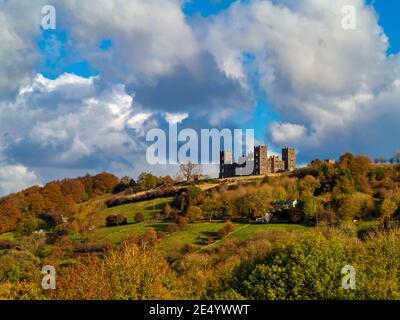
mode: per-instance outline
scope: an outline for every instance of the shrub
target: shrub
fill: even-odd
[[[106,218],[106,226],[109,227],[117,226],[118,224],[118,220],[117,216],[113,215],[111,215]]]
[[[123,215],[123,214],[119,214],[118,213],[117,218],[118,225],[127,225],[127,220],[126,216]]]
[[[297,209],[299,208],[295,208],[291,210],[289,214],[289,221],[296,224],[304,222],[304,215],[302,211],[303,210]]]
[[[179,228],[179,226],[175,223],[171,223],[167,225],[166,230],[168,233],[172,233],[176,232]]]
[[[57,290],[51,290],[50,294],[52,299],[62,300],[144,300],[171,299],[171,287],[172,281],[169,266],[162,253],[152,246],[144,248],[136,244],[136,240],[130,241],[128,238],[119,248],[107,250],[101,259],[95,255],[91,255],[80,263],[64,270],[61,270],[57,277]]]
[[[44,220],[32,217],[28,217],[20,221],[16,229],[17,234],[25,236],[25,235],[29,235],[36,230],[40,229],[40,228],[45,226],[46,224]]]
[[[162,211],[162,213],[167,219],[173,212],[173,210],[169,203],[167,203],[164,207]]]
[[[276,248],[262,260],[255,262],[245,263],[236,269],[232,278],[231,286],[237,293],[246,298],[251,299],[263,300],[288,299],[333,299],[339,296],[338,289],[340,284],[341,276],[340,270],[347,264],[345,246],[337,239],[326,239],[324,236],[316,234],[299,241],[294,241]]]
[[[318,220],[319,218],[319,225],[322,226],[330,226],[336,224],[336,223],[338,219],[336,213],[332,211],[326,210],[325,210],[319,215]]]
[[[190,222],[194,223],[202,218],[202,211],[199,207],[195,206],[190,206],[187,211],[187,217],[189,218]]]
[[[5,240],[0,240],[0,250],[7,250],[13,248],[14,246],[12,242]]]
[[[179,216],[177,219],[177,223],[180,230],[182,230],[186,228],[189,221],[190,220],[186,217]]]
[[[127,223],[127,219],[123,214],[120,214],[116,215],[111,215],[106,218],[106,226],[110,227],[115,226],[126,225]]]
[[[184,245],[182,249],[182,253],[185,254],[194,253],[197,249],[198,248],[194,245],[192,244],[188,244],[188,243]]]
[[[234,227],[231,221],[227,221],[222,228],[218,230],[218,235],[220,239],[224,238],[226,236],[234,230]]]
[[[15,283],[24,280],[38,280],[40,277],[40,259],[34,256],[31,252],[27,251],[23,251],[12,249],[7,251],[0,254],[0,281],[7,281]]]
[[[143,213],[142,212],[138,212],[138,214],[137,212],[134,219],[136,223],[140,223],[144,221],[145,218]]]

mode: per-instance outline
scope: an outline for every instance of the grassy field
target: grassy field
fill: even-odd
[[[185,230],[180,230],[173,233],[165,237],[161,243],[160,248],[165,252],[167,256],[176,255],[183,249],[185,245],[190,245],[198,249],[208,245],[216,241],[216,238],[218,234],[218,230],[223,227],[224,223],[220,222],[221,223],[204,223],[188,224]]]
[[[224,224],[222,221],[218,222],[208,222],[188,224],[184,230],[179,230],[172,233],[166,232],[167,228],[170,223],[161,222],[156,220],[156,214],[160,212],[164,208],[165,204],[170,202],[174,199],[172,198],[163,198],[128,204],[105,209],[103,212],[104,218],[110,215],[124,214],[128,219],[128,225],[111,227],[101,227],[96,230],[95,239],[101,243],[110,243],[117,244],[132,233],[143,234],[147,228],[152,228],[164,232],[165,236],[160,244],[160,248],[165,252],[167,256],[172,256],[178,254],[186,245],[190,245],[194,248],[200,250],[218,245],[230,240],[235,239],[246,240],[256,236],[262,233],[267,233],[271,231],[282,230],[288,231],[293,230],[305,230],[308,228],[302,225],[286,224],[256,224],[234,223],[234,231],[222,240],[218,239],[218,230],[222,228]],[[134,218],[137,212],[142,212],[145,217],[145,221],[140,223],[135,223]]]
[[[128,220],[128,223],[134,223],[134,218],[137,212],[141,212],[145,215],[145,220],[149,220],[154,218],[156,213],[161,212],[165,205],[174,199],[170,197],[168,198],[161,198],[135,203],[126,204],[110,208],[108,208],[103,211],[104,217],[111,215],[115,215],[122,214],[126,216]]]
[[[309,229],[310,228],[302,225],[292,224],[251,224],[232,234],[228,237],[234,237],[243,240],[245,240],[255,236],[256,235],[261,233],[265,233],[273,230],[274,231],[278,230],[279,231],[305,230]]]
[[[171,202],[173,198],[161,198],[157,199],[134,203],[127,204],[106,209],[102,212],[105,218],[110,215],[115,215],[122,214],[126,216],[128,220],[128,225],[111,227],[102,227],[97,229],[95,237],[102,243],[120,243],[123,238],[134,232],[140,234],[145,232],[145,229],[150,227],[162,230],[166,228],[166,224],[161,224],[153,223],[152,221],[157,213],[161,212],[161,211],[167,203]],[[146,221],[139,223],[135,223],[135,215],[139,212],[143,212]]]
[[[118,244],[126,237],[133,233],[139,234],[143,234],[147,228],[153,228],[157,230],[164,231],[168,225],[168,223],[156,223],[158,222],[151,223],[143,222],[141,223],[129,223],[128,225],[111,227],[102,227],[97,229],[96,232],[95,237],[99,242],[103,243],[107,243]]]

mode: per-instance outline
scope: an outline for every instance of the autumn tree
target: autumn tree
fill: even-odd
[[[169,266],[163,255],[154,246],[148,245],[144,245],[145,238],[154,239],[154,233],[150,231],[150,233],[140,238],[134,235],[129,239],[125,240],[121,246],[117,249],[108,249],[102,259],[94,255],[71,267],[61,271],[57,278],[57,290],[51,290],[50,294],[52,299],[71,300],[134,300],[167,299],[172,297],[170,291],[172,281],[171,280]]]
[[[202,208],[204,215],[210,222],[214,219],[217,218],[221,218],[222,215],[224,211],[223,210],[223,206],[221,202],[221,201],[215,199],[209,198],[205,200],[203,205]]]
[[[16,228],[18,223],[23,217],[22,213],[19,207],[14,203],[8,199],[7,199],[0,201],[0,234],[5,232],[14,231]]]
[[[158,177],[148,172],[143,172],[139,175],[137,183],[138,185],[138,189],[142,191],[150,190],[155,188],[159,185],[159,181]]]
[[[359,218],[364,215],[368,214],[373,208],[374,203],[372,197],[366,194],[357,192],[359,193],[354,193],[350,195],[344,195],[339,199],[340,204],[338,212],[340,217],[344,220],[351,220],[355,218]]]
[[[316,189],[320,187],[320,183],[318,179],[313,176],[309,175],[307,175],[302,179],[300,180],[299,185],[300,194],[303,196],[313,196],[315,192]]]
[[[200,168],[198,164],[193,163],[190,161],[187,163],[180,164],[180,173],[184,178],[187,182],[191,182],[194,178],[195,176],[200,174]]]
[[[188,211],[187,209],[187,214],[186,214],[190,221],[191,222],[195,222],[201,219],[202,217],[203,211],[197,206],[189,206]]]
[[[31,215],[36,216],[38,216],[44,213],[45,208],[45,204],[43,195],[38,191],[36,192],[30,193],[26,195],[26,200],[28,204],[28,211]]]
[[[111,193],[119,182],[119,179],[115,176],[109,173],[101,173],[93,177],[93,189],[95,194],[101,195],[107,193]]]
[[[396,211],[397,211],[398,207],[397,203],[391,199],[390,198],[386,198],[382,203],[379,208],[379,210],[380,216],[382,221],[386,224],[390,221]]]
[[[239,213],[246,217],[250,220],[254,220],[256,218],[261,216],[261,215],[269,212],[271,208],[271,203],[270,205],[271,200],[268,195],[258,189],[257,191],[251,192],[248,193],[236,200],[236,206]]]
[[[59,206],[63,196],[60,182],[56,181],[48,183],[44,186],[40,193],[43,197],[44,203],[44,210],[49,212],[55,209]]]
[[[88,200],[88,196],[86,193],[85,189],[85,185],[78,179],[63,179],[65,180],[61,181],[62,192],[64,196],[71,196],[74,201],[74,202],[79,203],[84,202],[82,201]]]

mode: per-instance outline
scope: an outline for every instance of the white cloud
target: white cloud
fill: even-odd
[[[18,89],[21,84],[29,80],[34,72],[34,64],[38,56],[38,52],[33,49],[36,44],[35,42],[40,34],[40,22],[42,18],[41,13],[43,0],[33,1],[26,0],[14,1],[0,0],[0,62],[0,99],[8,98]]]
[[[391,127],[381,128],[382,123],[376,113],[385,113],[389,111],[389,105],[376,103],[378,98],[393,90],[393,85],[400,77],[398,56],[386,56],[388,40],[377,21],[376,12],[361,0],[318,1],[312,0],[295,1],[286,0],[279,2],[253,0],[245,3],[235,3],[225,12],[213,17],[208,24],[207,45],[216,58],[221,69],[229,76],[248,82],[244,60],[244,54],[252,54],[253,63],[260,77],[260,85],[281,121],[270,126],[270,137],[275,144],[291,143],[318,157],[318,152],[342,152],[352,147],[359,152],[375,153],[374,147],[359,142],[370,137],[370,132],[379,128],[385,132],[399,130],[391,123]],[[341,10],[344,5],[354,5],[357,13],[357,30],[343,30],[342,25],[343,14]],[[385,139],[386,154],[395,148],[392,143]],[[362,133],[363,139],[352,134],[355,130]],[[395,118],[398,124],[400,118]]]
[[[31,185],[40,184],[39,179],[35,172],[31,171],[26,167],[21,165],[0,165],[0,195],[3,195],[18,191],[26,187]]]
[[[109,73],[118,75],[130,80],[144,79],[151,80],[155,77],[172,72],[175,67],[182,65],[190,65],[199,50],[191,29],[186,22],[181,8],[182,0],[149,0],[145,1],[139,0],[98,0],[94,5],[92,2],[76,0],[64,0],[63,5],[70,15],[69,20],[73,32],[82,47],[86,47],[91,62],[100,67],[103,73]],[[102,39],[112,39],[113,45],[111,50],[102,54],[96,51],[91,51]]]
[[[38,154],[30,154],[32,165],[65,165],[70,166],[86,159],[94,166],[97,158],[106,159],[131,158],[129,155],[141,148],[139,138],[144,134],[142,129],[150,118],[151,114],[146,114],[134,109],[133,98],[127,94],[123,85],[116,85],[102,90],[96,86],[96,78],[87,79],[71,75],[65,74],[54,80],[46,79],[40,75],[36,76],[29,86],[25,86],[17,98],[15,103],[2,104],[0,110],[0,136],[4,137],[0,144],[13,156],[20,153],[22,149],[32,153],[35,148]],[[130,127],[135,130],[129,132]]]
[[[273,122],[270,127],[272,138],[275,142],[280,144],[293,143],[298,143],[301,139],[305,137],[306,133],[306,128],[301,125],[292,124],[288,123],[279,123]]]
[[[167,123],[174,124],[178,124],[182,122],[184,120],[188,118],[188,113],[167,113],[169,112],[165,113],[165,121],[166,119]]]

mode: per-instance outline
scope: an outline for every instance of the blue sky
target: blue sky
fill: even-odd
[[[0,194],[32,184],[89,172],[110,171],[116,174],[137,176],[142,170],[151,170],[158,174],[170,173],[172,168],[150,167],[146,161],[146,131],[156,127],[167,130],[169,119],[180,119],[179,126],[196,129],[253,128],[258,142],[267,144],[275,153],[283,145],[294,145],[298,150],[299,163],[305,163],[315,158],[336,158],[347,151],[374,157],[382,156],[389,157],[400,147],[396,138],[400,133],[400,112],[397,102],[400,98],[400,46],[399,23],[400,2],[395,0],[340,0],[334,1],[294,0],[205,0],[199,1],[161,0],[157,1],[123,0],[98,0],[94,8],[87,2],[58,1],[55,7],[57,14],[57,30],[43,31],[40,27],[42,6],[46,4],[44,0],[11,2],[0,0],[0,21],[5,21],[0,39],[0,99]],[[352,3],[356,7],[357,28],[346,31],[341,24],[341,7]],[[382,28],[389,42],[378,31]]]
[[[400,50],[400,36],[399,38],[400,22],[399,16],[400,8],[400,2],[396,0],[371,0],[367,2],[372,5],[375,9],[378,14],[379,19],[379,23],[383,28],[386,34],[389,38],[390,43],[390,47],[388,53],[398,53]]]

